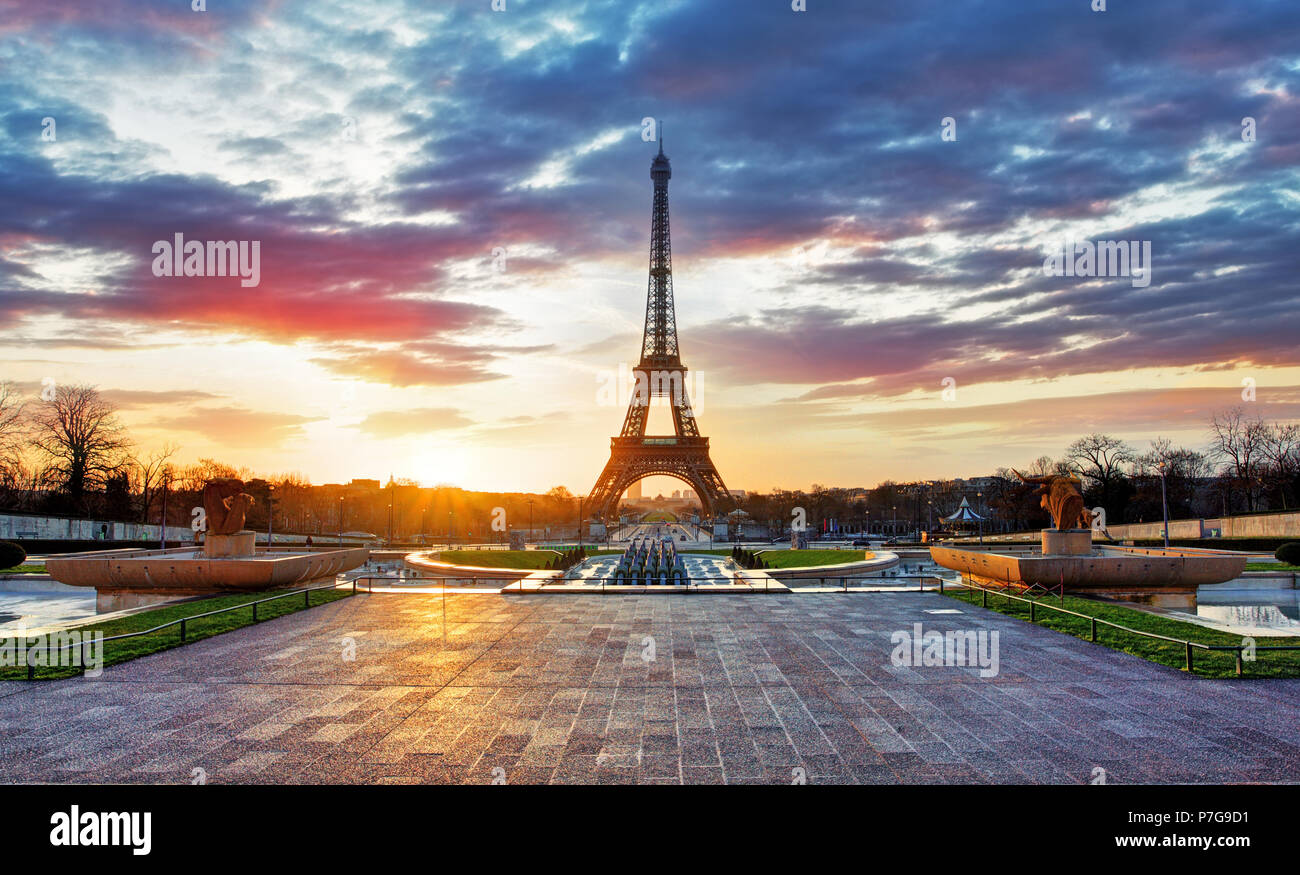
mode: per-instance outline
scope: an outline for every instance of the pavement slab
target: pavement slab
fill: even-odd
[[[0,781],[10,783],[227,783],[880,783],[1088,783],[1104,772],[1107,783],[1300,782],[1300,680],[1207,680],[972,606],[943,616],[925,612],[952,606],[936,593],[870,593],[535,595],[391,593],[362,594],[106,669],[100,677],[48,682],[9,682],[0,686]],[[969,665],[894,665],[895,632],[911,633],[918,622],[928,631],[998,633],[998,672],[989,678]]]

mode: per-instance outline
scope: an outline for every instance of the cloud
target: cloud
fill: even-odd
[[[818,428],[871,428],[899,438],[934,441],[1007,440],[1039,439],[1051,435],[1077,435],[1097,431],[1101,422],[1107,432],[1152,437],[1175,430],[1206,430],[1210,415],[1239,405],[1250,415],[1269,420],[1300,420],[1300,386],[1270,386],[1258,403],[1243,404],[1239,387],[1200,386],[1171,389],[1125,391],[1037,398],[982,405],[947,404],[860,414],[812,413]]]
[[[672,229],[678,273],[711,271],[718,284],[697,310],[680,313],[691,361],[735,387],[777,386],[798,408],[852,415],[853,405],[936,393],[947,376],[963,387],[1161,368],[1188,370],[1297,366],[1300,307],[1296,170],[1300,165],[1300,20],[1287,3],[1246,0],[1191,16],[1177,0],[1124,4],[1103,14],[1053,0],[958,4],[937,0],[883,5],[825,0],[809,13],[743,2],[516,4],[507,15],[484,15],[479,4],[370,3],[362,28],[348,4],[224,2],[205,15],[150,2],[0,2],[9,67],[30,72],[0,85],[0,346],[93,348],[106,359],[180,336],[196,342],[252,338],[285,347],[331,373],[415,390],[501,381],[528,355],[627,355],[637,341],[614,320],[590,337],[571,330],[578,316],[607,320],[569,280],[644,268],[652,145],[639,138],[641,117],[663,118],[666,150],[673,160]],[[1149,239],[1156,259],[1152,285],[1044,277],[1041,257],[1068,233],[1079,239]],[[233,278],[157,278],[150,271],[152,243],[179,232],[194,240],[260,240],[262,284],[245,289]],[[303,423],[249,423],[279,441]],[[511,253],[506,275],[487,274],[495,246]],[[639,324],[640,292],[611,304]],[[39,139],[44,117],[58,118],[58,142]],[[1244,116],[1258,120],[1258,142],[1240,140]],[[522,427],[559,434],[566,424],[542,419]],[[939,138],[941,118],[957,120],[957,141]]]
[[[304,424],[324,419],[319,416],[305,416],[228,406],[219,408],[196,407],[181,415],[161,418],[147,423],[150,428],[189,432],[200,434],[212,443],[235,449],[277,447],[304,436]]]
[[[341,344],[332,348],[337,354],[329,357],[313,358],[312,362],[336,374],[357,379],[399,387],[420,386],[450,386],[498,379],[504,376],[489,369],[489,365],[511,355],[526,355],[551,349],[547,344],[524,347],[506,347],[481,344],[471,345],[442,341],[412,341],[391,349],[379,350],[358,350]]]
[[[473,420],[467,419],[458,409],[446,407],[435,407],[381,412],[371,414],[357,426],[365,434],[382,439],[401,437],[406,435],[465,428],[474,424]]]
[[[216,399],[221,396],[212,393],[196,390],[149,390],[110,389],[101,391],[101,395],[108,401],[119,409],[138,409],[159,406],[182,406]]]

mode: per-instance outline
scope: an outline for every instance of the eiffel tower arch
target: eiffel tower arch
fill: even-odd
[[[668,183],[672,171],[661,140],[650,170],[653,188],[649,281],[641,358],[633,370],[636,383],[620,435],[611,439],[610,456],[588,498],[593,512],[605,519],[613,517],[622,493],[640,478],[656,474],[674,477],[689,484],[696,492],[706,518],[721,510],[729,493],[710,456],[708,437],[701,436],[689,399],[685,380],[687,369],[680,359],[673,294],[668,199]],[[655,398],[663,398],[672,411],[673,435],[646,435],[649,409]]]

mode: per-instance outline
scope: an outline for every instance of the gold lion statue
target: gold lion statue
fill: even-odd
[[[244,482],[236,478],[223,478],[209,481],[204,487],[203,498],[208,533],[216,535],[231,535],[243,530],[247,510],[255,504],[254,497],[242,491],[244,487]]]
[[[1061,475],[1049,475],[1038,477],[1027,477],[1016,470],[1011,470],[1025,483],[1038,485],[1041,498],[1041,507],[1048,511],[1052,518],[1054,527],[1058,531],[1075,528],[1090,529],[1092,525],[1092,514],[1086,508],[1081,492],[1081,480],[1077,477]]]

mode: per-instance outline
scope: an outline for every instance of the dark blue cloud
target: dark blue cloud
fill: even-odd
[[[178,60],[236,87],[260,87],[257,43],[291,25],[318,33],[319,53],[284,56],[292,77],[268,98],[288,100],[323,87],[349,97],[317,120],[284,132],[246,131],[228,140],[252,165],[336,132],[345,114],[382,116],[381,143],[415,150],[384,182],[381,198],[401,218],[442,210],[459,220],[451,230],[416,227],[395,219],[363,226],[347,218],[354,194],[321,179],[315,195],[281,198],[272,179],[247,185],[133,170],[137,146],[117,143],[113,170],[55,165],[18,144],[60,90],[56,81],[0,82],[1,94],[21,108],[3,118],[0,233],[124,252],[181,226],[262,225],[299,259],[329,257],[322,226],[345,230],[355,250],[327,263],[387,296],[442,283],[444,262],[485,250],[485,241],[546,246],[558,255],[531,270],[645,249],[651,146],[638,137],[642,117],[662,117],[673,166],[674,247],[679,258],[789,253],[796,246],[827,238],[850,254],[787,282],[755,318],[703,326],[699,346],[705,361],[767,357],[775,346],[799,351],[762,378],[797,384],[875,379],[863,392],[893,393],[930,382],[941,362],[968,361],[971,380],[1060,375],[1141,366],[1213,366],[1228,362],[1295,364],[1297,239],[1296,169],[1300,164],[1300,15],[1292,0],[1250,0],[1189,10],[1185,2],[1116,3],[1096,14],[1084,0],[817,2],[798,14],[782,2],[546,3],[512,0],[503,14],[476,0],[436,6],[411,2],[343,28],[327,3],[228,4],[208,22],[141,11],[147,4],[110,3],[107,13],[20,14],[15,19],[24,52],[37,55],[72,37],[89,42],[89,61],[165,71]],[[1152,240],[1157,266],[1151,287],[1137,291],[1126,281],[1067,283],[1037,271],[1053,223],[1087,219],[1107,238]],[[931,303],[923,313],[879,318],[879,304],[899,289],[925,292]],[[113,144],[113,127],[90,107],[62,106],[69,124]],[[1168,218],[1138,219],[1119,205],[1155,190],[1168,191]],[[121,318],[148,319],[151,287],[133,290],[118,276]],[[522,184],[557,157],[566,164],[564,185],[530,188]],[[10,285],[11,314],[32,312],[34,293]],[[1246,115],[1258,121],[1259,140],[1243,147],[1239,124]],[[577,151],[611,129],[626,132],[612,147]],[[357,59],[381,59],[385,76],[370,78]],[[956,119],[957,142],[940,140],[943,117]],[[956,235],[957,251],[933,244],[939,234]],[[366,264],[368,259],[399,261],[397,270]],[[980,320],[960,318],[979,305]]]

